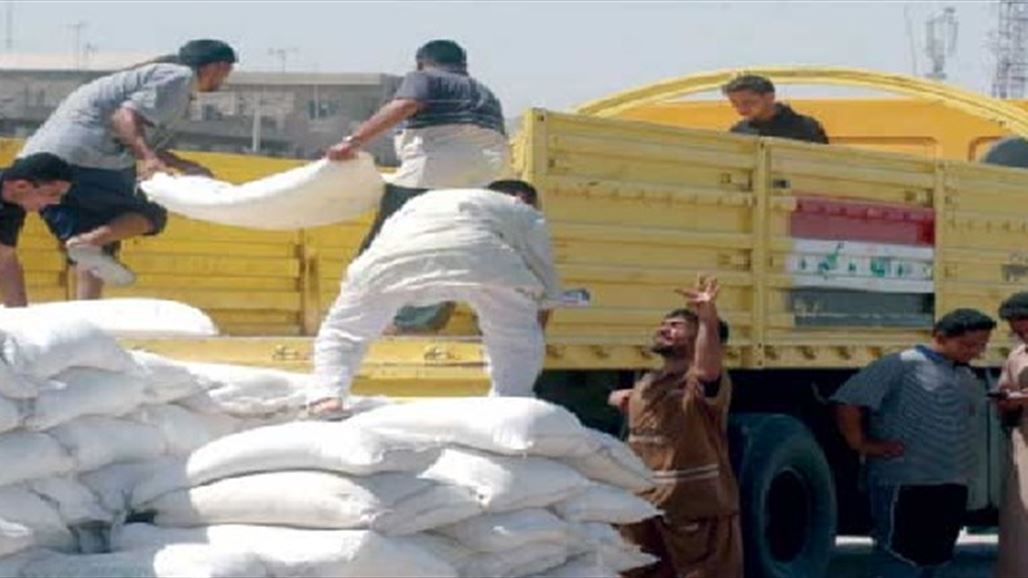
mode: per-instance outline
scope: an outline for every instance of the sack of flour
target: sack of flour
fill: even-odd
[[[132,359],[118,344],[113,337],[92,324],[80,318],[66,318],[44,314],[13,313],[9,311],[0,318],[0,354],[14,372],[39,379],[48,379],[71,367],[86,367],[117,372],[131,372],[136,373],[140,371]]]

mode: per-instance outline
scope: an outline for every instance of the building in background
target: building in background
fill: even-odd
[[[316,158],[390,99],[401,81],[401,77],[387,74],[260,72],[235,71],[222,91],[197,95],[189,119],[178,126],[176,149],[255,154],[300,158]],[[93,52],[77,60],[67,55],[0,54],[0,136],[25,137],[32,133],[65,97],[78,86],[101,75],[148,60],[157,55],[104,53]],[[383,136],[365,147],[381,165],[395,166],[397,161],[390,136]]]

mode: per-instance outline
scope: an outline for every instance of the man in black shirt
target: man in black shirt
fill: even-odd
[[[736,112],[744,119],[731,128],[731,132],[735,133],[777,137],[816,143],[828,144],[828,137],[819,122],[814,118],[796,113],[789,106],[775,102],[775,89],[773,83],[766,78],[755,75],[743,75],[734,79],[722,87],[722,91],[727,96]]]
[[[16,246],[27,212],[37,212],[46,207],[58,204],[71,186],[72,175],[70,166],[62,159],[50,153],[36,153],[18,159],[9,167],[0,172],[0,294],[6,307],[26,306],[27,302],[23,270],[16,254]]]

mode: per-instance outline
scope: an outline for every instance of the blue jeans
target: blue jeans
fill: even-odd
[[[967,486],[947,484],[928,486],[871,485],[870,490],[871,512],[874,523],[873,534],[875,546],[872,577],[877,578],[934,578],[950,559],[960,529],[967,498]]]

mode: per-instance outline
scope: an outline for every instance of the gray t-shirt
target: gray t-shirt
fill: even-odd
[[[440,125],[469,124],[496,131],[505,135],[504,119],[500,102],[488,87],[464,73],[442,70],[434,68],[407,73],[393,98],[414,100],[426,105],[419,112],[407,119],[406,128],[414,129]]]
[[[956,364],[926,347],[919,346],[900,353],[886,356],[872,363],[848,380],[832,397],[834,402],[865,407],[870,410],[869,437],[878,440],[897,440],[905,446],[903,455],[892,459],[868,458],[869,480],[878,485],[924,485],[949,483],[968,484],[974,475],[975,463],[976,417],[984,410],[984,388],[968,366]]]
[[[146,130],[146,141],[154,148],[162,148],[170,139],[169,128],[188,114],[194,75],[190,67],[177,64],[158,63],[145,65],[98,78],[78,88],[65,99],[38,130],[28,140],[18,155],[23,156],[39,152],[49,152],[76,166],[106,169],[124,169],[134,166],[135,159],[131,152],[117,140],[112,130],[110,117],[120,106],[130,107],[140,114],[149,124]]]

